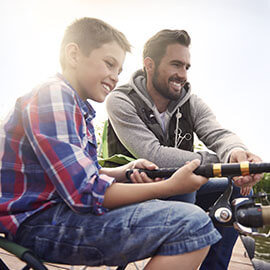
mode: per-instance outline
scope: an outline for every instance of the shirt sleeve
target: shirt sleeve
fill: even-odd
[[[137,158],[144,158],[154,162],[158,166],[162,168],[169,168],[183,166],[187,160],[201,159],[201,156],[197,153],[172,147],[163,146],[155,135],[140,118],[137,113],[134,103],[123,93],[116,91],[112,91],[106,100],[106,107],[110,121],[114,130],[122,144],[125,146],[130,153]]]
[[[99,175],[99,169],[96,164],[96,145],[91,139],[93,136],[87,127],[84,117],[76,100],[75,93],[70,88],[57,85],[50,85],[40,89],[27,105],[23,109],[23,119],[25,131],[35,153],[40,163],[46,174],[52,182],[61,198],[75,211],[81,213],[92,212],[99,215],[108,210],[102,207],[105,191],[114,181],[114,179],[105,175]]]
[[[190,99],[190,105],[191,113],[193,120],[195,131],[198,137],[207,147],[209,149],[216,153],[219,158],[221,162],[228,162],[229,156],[233,150],[239,148],[244,150],[248,149],[238,136],[233,132],[225,128],[223,128],[217,120],[216,117],[208,105],[203,102],[200,98],[193,94]]]

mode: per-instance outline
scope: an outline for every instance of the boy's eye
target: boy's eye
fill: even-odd
[[[108,67],[111,68],[114,66],[112,62],[106,60],[105,62]]]

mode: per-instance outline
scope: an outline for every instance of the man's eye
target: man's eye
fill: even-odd
[[[176,68],[180,68],[184,65],[181,63],[173,63],[173,67],[174,65]]]

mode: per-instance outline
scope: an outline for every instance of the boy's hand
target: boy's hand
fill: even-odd
[[[192,172],[200,165],[200,160],[196,159],[195,159],[179,169],[166,181],[171,182],[171,188],[173,193],[177,194],[181,194],[190,193],[196,190],[197,190],[204,184],[208,181],[208,178],[202,176],[196,175]]]
[[[156,182],[162,180],[162,178],[158,178],[152,179],[147,176],[145,172],[140,173],[136,170],[133,171],[135,172],[131,174],[130,178],[133,183],[147,183]],[[151,162],[147,160],[143,159],[139,159],[132,162],[130,169],[136,169],[134,168],[140,169],[144,169],[151,170],[158,169],[158,166]]]

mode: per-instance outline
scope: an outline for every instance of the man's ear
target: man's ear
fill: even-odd
[[[80,50],[77,44],[75,43],[68,43],[65,48],[65,51],[66,63],[73,68],[75,68],[77,64],[79,58]]]
[[[155,64],[152,58],[148,57],[147,56],[144,60],[144,67],[147,73],[147,74],[152,75],[154,72],[155,68]]]

